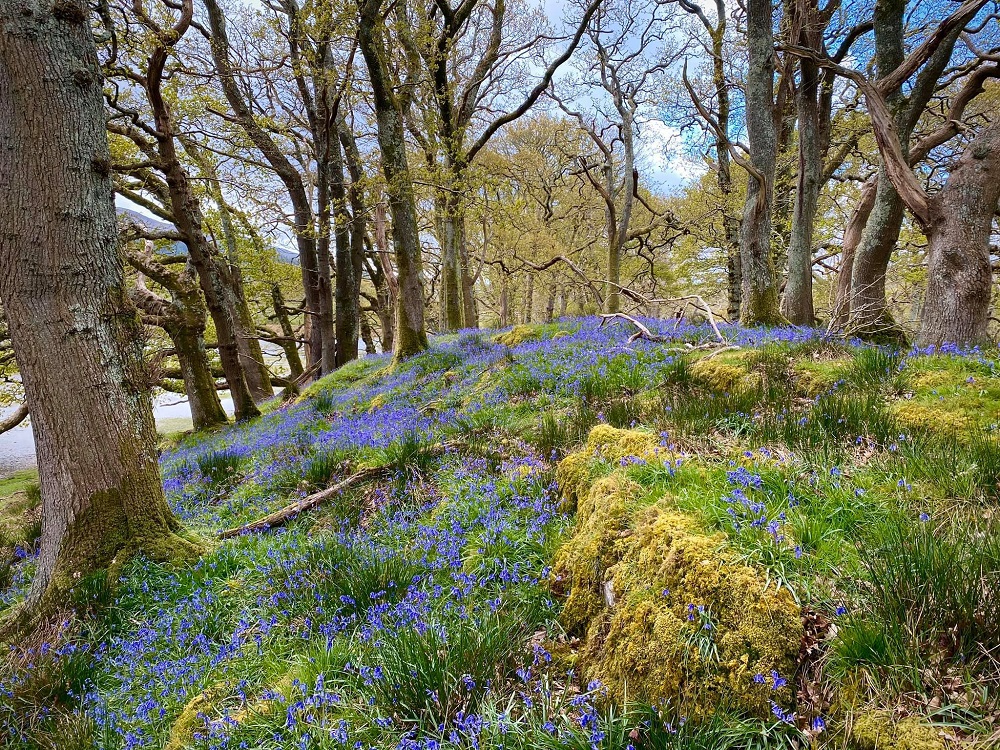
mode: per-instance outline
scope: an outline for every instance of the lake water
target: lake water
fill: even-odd
[[[0,478],[6,477],[18,470],[35,467],[36,463],[34,440],[29,418],[22,424],[0,435]],[[154,414],[159,432],[170,432],[186,430],[192,427],[189,405],[186,400],[176,394],[163,394],[154,399]],[[233,407],[231,399],[220,394],[222,404],[227,414],[233,415]],[[0,415],[4,415],[12,411],[14,406],[0,410]]]

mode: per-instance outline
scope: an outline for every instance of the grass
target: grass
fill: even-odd
[[[464,333],[436,340],[430,351],[391,369],[385,357],[354,362],[308,388],[299,403],[271,411],[252,424],[178,439],[162,457],[168,500],[187,525],[207,536],[265,513],[366,466],[391,465],[393,477],[361,487],[279,531],[229,540],[192,565],[173,569],[134,559],[115,581],[98,575],[83,582],[77,604],[87,617],[0,669],[0,724],[10,747],[172,747],[217,748],[363,747],[367,750],[464,750],[468,748],[746,750],[850,746],[848,717],[875,709],[949,726],[960,741],[988,737],[998,717],[996,651],[1000,646],[1000,538],[993,520],[1000,497],[1000,442],[989,421],[1000,409],[994,359],[981,353],[931,356],[831,341],[814,332],[725,330],[741,348],[708,357],[700,347],[713,333],[681,324],[671,343],[632,342],[621,330],[584,320],[517,331],[502,344],[488,334]],[[603,424],[653,433],[667,457],[583,458],[587,481],[612,474],[630,479],[624,519],[600,544],[631,545],[637,521],[654,506],[679,514],[772,587],[789,589],[805,613],[826,624],[778,714],[749,715],[726,706],[696,720],[697,706],[612,699],[588,665],[584,641],[566,637],[559,619],[564,600],[548,569],[578,521],[561,511],[555,463],[575,458],[593,426]],[[0,610],[23,597],[31,577],[36,526],[23,502],[32,477],[0,481],[0,530],[14,527],[25,544],[0,577]],[[682,630],[682,650],[701,664],[717,658],[713,608],[692,603],[697,626]],[[911,405],[939,414],[948,418],[913,421]],[[821,734],[811,724],[819,716],[830,726]],[[588,638],[602,636],[600,615]]]

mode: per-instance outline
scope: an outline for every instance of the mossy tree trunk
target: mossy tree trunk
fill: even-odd
[[[358,41],[369,72],[376,118],[378,140],[392,223],[392,232],[398,278],[394,354],[394,358],[401,359],[420,353],[428,347],[424,318],[424,298],[421,249],[413,188],[407,156],[403,112],[393,84],[384,29],[381,0],[364,0],[359,7],[360,19]]]
[[[66,0],[54,6],[34,0],[5,0],[0,6],[0,98],[8,113],[0,119],[0,276],[0,290],[34,426],[43,508],[41,551],[25,614],[65,606],[68,592],[90,573],[122,562],[130,554],[142,552],[157,560],[197,552],[197,547],[178,534],[179,527],[164,498],[155,450],[155,433],[149,393],[143,382],[140,321],[125,292],[122,256],[119,251],[100,72],[86,3]]]
[[[204,337],[208,317],[194,270],[189,263],[179,274],[158,262],[153,255],[150,242],[145,253],[127,250],[128,262],[141,273],[129,296],[142,313],[144,322],[161,327],[169,336],[173,345],[191,412],[193,426],[196,431],[228,423],[228,419],[219,399],[215,379],[207,358]],[[148,277],[170,292],[169,300],[154,293],[145,286],[142,274]]]
[[[750,151],[750,172],[741,230],[741,322],[747,325],[779,325],[784,322],[779,310],[778,289],[771,248],[772,208],[776,162],[776,132],[774,96],[774,57],[772,23],[772,4],[770,0],[747,0],[747,41],[749,61],[746,79],[746,117]]]

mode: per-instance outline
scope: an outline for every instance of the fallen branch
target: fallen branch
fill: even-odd
[[[321,505],[345,492],[373,481],[389,477],[396,468],[394,464],[366,468],[325,489],[307,496],[274,512],[240,527],[222,531],[217,535],[221,539],[227,539],[250,533],[265,531],[282,526],[300,514]]]
[[[313,509],[346,492],[371,482],[390,478],[400,467],[394,462],[379,466],[365,468],[327,488],[311,494],[265,516],[243,526],[219,532],[218,538],[227,539],[245,534],[263,531],[282,526],[302,513]],[[442,443],[427,447],[421,451],[421,455],[427,457],[437,457],[449,450],[457,447],[457,443]]]
[[[624,313],[608,313],[599,315],[602,318],[600,327],[610,320],[620,319],[628,322],[635,326],[638,330],[629,338],[627,343],[631,344],[638,339],[643,339],[656,342],[663,342],[671,340],[669,337],[665,337],[651,332],[648,327],[639,322],[637,319]]]

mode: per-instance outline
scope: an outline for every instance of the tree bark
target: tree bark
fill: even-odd
[[[994,216],[1000,200],[1000,119],[985,128],[966,150],[958,164],[950,173],[946,185],[931,201],[929,223],[926,229],[929,243],[928,256],[928,284],[918,343],[924,346],[946,343],[984,344],[989,342],[988,326],[992,286],[992,272],[989,243]]]
[[[838,329],[843,328],[849,320],[852,288],[852,272],[856,250],[875,204],[876,189],[878,184],[877,178],[871,178],[863,184],[858,203],[847,224],[842,239],[842,250],[835,297],[833,306],[832,323]]]
[[[742,278],[741,301],[741,322],[747,325],[778,325],[785,322],[779,311],[778,291],[771,249],[771,210],[774,184],[776,153],[776,129],[774,117],[774,58],[772,24],[772,3],[768,0],[747,0],[747,39],[749,62],[746,80],[746,117],[750,151],[750,164],[753,169],[749,174],[747,195],[741,229],[741,262]]]
[[[279,324],[283,339],[281,345],[285,353],[287,363],[289,367],[290,380],[296,380],[300,378],[304,371],[302,363],[295,340],[294,330],[288,315],[283,294],[278,284],[272,284],[272,305],[275,316]]]
[[[823,149],[819,102],[821,77],[818,64],[812,59],[802,58],[800,62],[800,79],[796,94],[796,105],[798,124],[798,166],[793,214],[788,250],[788,271],[782,304],[782,313],[794,325],[812,325],[815,320],[812,281],[812,251],[814,227],[823,175]],[[798,43],[811,49],[822,49],[822,31],[815,0],[801,0],[795,4],[795,21]]]
[[[393,353],[396,360],[411,356],[427,349],[428,345],[424,321],[424,300],[421,249],[415,203],[407,156],[403,115],[393,87],[383,30],[384,21],[381,15],[382,0],[365,0],[360,6],[359,45],[368,68],[376,116],[378,141],[392,222],[392,232],[398,277],[398,295],[396,309],[395,339]]]
[[[155,450],[155,432],[149,393],[143,384],[139,319],[127,298],[119,249],[100,74],[86,3],[69,0],[53,7],[30,0],[5,0],[0,6],[0,97],[8,114],[0,120],[0,277],[0,290],[33,422],[42,496],[43,526],[38,566],[23,614],[28,615],[67,604],[69,591],[94,571],[121,565],[129,555],[141,552],[156,560],[197,553],[200,548],[178,534],[180,528],[165,502]]]

